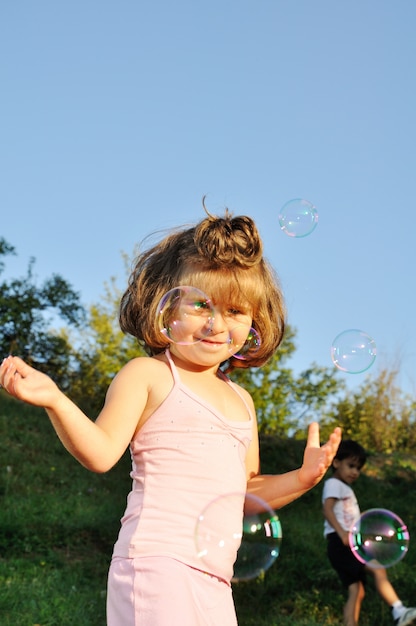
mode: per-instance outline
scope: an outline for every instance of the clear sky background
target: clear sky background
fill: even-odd
[[[374,366],[364,374],[343,374],[349,385],[357,386],[381,367],[400,364],[400,386],[416,394],[415,278],[416,262],[416,70],[416,0],[250,0],[172,1],[106,0],[19,0],[0,3],[0,235],[17,248],[18,258],[8,257],[6,276],[23,276],[31,256],[35,256],[38,281],[59,272],[80,294],[85,306],[100,301],[105,283],[114,275],[122,287],[125,281],[122,252],[131,255],[136,244],[153,231],[199,220],[203,215],[200,198],[206,193],[209,210],[221,213],[225,205],[236,214],[249,214],[256,220],[264,240],[266,255],[278,272],[286,295],[289,321],[297,330],[297,350],[291,365],[298,372],[315,362],[331,367],[330,348],[337,334],[356,327],[372,335],[379,351]],[[290,238],[279,228],[278,211],[291,198],[305,198],[317,206],[319,225],[309,237]]]

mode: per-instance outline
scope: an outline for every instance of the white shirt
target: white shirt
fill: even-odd
[[[355,522],[360,516],[360,511],[357,499],[353,490],[350,486],[335,477],[331,477],[325,481],[322,496],[322,503],[328,498],[333,498],[337,499],[333,510],[338,521],[345,531],[349,531]],[[324,536],[336,531],[325,518],[324,525]]]

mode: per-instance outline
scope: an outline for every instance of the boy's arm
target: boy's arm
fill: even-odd
[[[342,527],[337,518],[335,514],[334,509],[336,503],[338,499],[333,497],[329,497],[324,500],[323,507],[323,512],[324,516],[328,522],[334,529],[340,538],[344,545],[349,546],[349,533]]]

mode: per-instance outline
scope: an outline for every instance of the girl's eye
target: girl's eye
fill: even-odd
[[[239,315],[249,315],[250,313],[246,310],[245,310],[240,307],[231,307],[227,310],[229,314],[234,316]]]
[[[207,306],[208,306],[206,301],[197,301],[194,306],[196,307],[194,308],[207,308]]]
[[[207,301],[202,300],[200,301],[194,301],[192,304],[192,308],[197,312],[203,312],[211,309],[211,308]]]

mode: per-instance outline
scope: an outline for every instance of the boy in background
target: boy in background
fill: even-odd
[[[348,591],[348,597],[343,610],[344,626],[357,626],[359,622],[360,608],[365,595],[366,574],[369,572],[374,578],[376,590],[382,599],[390,606],[395,626],[408,626],[416,623],[416,608],[408,608],[402,603],[388,578],[385,568],[371,568],[357,559],[351,550],[349,544],[349,531],[354,523],[360,516],[360,509],[354,492],[351,486],[358,478],[367,458],[364,448],[356,441],[346,439],[341,442],[332,464],[333,476],[325,481],[322,496],[324,520],[324,535],[327,540],[327,553],[330,563],[337,573],[343,585]]]

